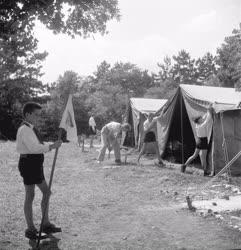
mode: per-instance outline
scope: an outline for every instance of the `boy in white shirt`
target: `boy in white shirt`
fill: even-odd
[[[102,147],[99,154],[97,163],[101,163],[104,159],[107,147],[110,151],[110,149],[112,146],[114,150],[115,159],[115,163],[120,164],[121,164],[120,145],[119,141],[118,140],[121,136],[122,131],[129,131],[131,128],[130,124],[127,123],[121,124],[117,122],[110,122],[103,127],[101,131],[101,137]]]
[[[158,117],[155,117],[154,119],[154,114],[150,113],[149,113],[147,118],[143,125],[145,135],[142,147],[138,156],[137,163],[139,164],[140,159],[141,157],[145,152],[147,145],[147,144],[152,143],[154,144],[155,149],[158,160],[158,165],[161,166],[163,165],[163,161],[160,154],[158,144],[155,133],[153,129],[153,126],[156,124]]]
[[[38,231],[35,227],[33,220],[33,210],[32,206],[34,198],[36,184],[42,193],[42,203],[41,201],[42,215],[44,208],[48,203],[49,189],[47,184],[45,180],[43,168],[44,157],[44,153],[48,152],[61,146],[62,141],[56,141],[55,143],[48,145],[44,144],[38,131],[35,126],[37,126],[40,120],[41,112],[41,107],[38,103],[30,102],[24,105],[23,110],[23,114],[24,120],[22,124],[19,128],[17,132],[17,137],[16,144],[17,152],[20,153],[19,163],[18,166],[21,177],[22,176],[25,187],[25,191],[24,212],[27,225],[27,229],[25,231],[25,236],[30,239],[37,239],[38,235]],[[43,232],[48,234],[49,233],[60,232],[61,228],[56,227],[54,224],[50,223],[48,215],[48,205],[47,207],[43,223]]]
[[[94,137],[96,134],[96,123],[92,114],[89,119],[89,128],[90,144],[90,148],[93,148],[93,143]]]
[[[209,130],[211,129],[213,121],[214,111],[214,110],[211,104],[209,106],[206,113],[203,117],[201,116],[197,117],[193,119],[195,126],[197,137],[196,146],[195,151],[192,156],[189,157],[185,163],[181,165],[181,172],[185,173],[186,167],[188,165],[196,158],[200,155],[201,164],[203,168],[204,172],[204,176],[209,176],[209,174],[207,171],[207,160],[208,142]]]

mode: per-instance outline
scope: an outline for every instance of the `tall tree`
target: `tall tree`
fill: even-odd
[[[197,59],[195,63],[196,67],[196,78],[198,83],[200,84],[204,84],[207,82],[217,74],[217,70],[216,59],[211,53],[207,52],[203,57]]]
[[[178,82],[177,84],[172,78],[169,78],[164,81],[159,80],[158,84],[155,85],[157,86],[154,86],[146,90],[144,97],[149,98],[170,99],[169,98],[174,95],[175,91],[178,86]]]
[[[157,76],[160,81],[166,81],[168,79],[172,78],[173,74],[172,76],[172,65],[171,58],[169,56],[165,56],[163,60],[163,63],[157,63],[157,64],[159,68],[158,76]]]
[[[133,96],[137,96],[141,97],[145,93],[146,89],[152,85],[152,78],[146,70],[142,70],[135,65],[130,63],[126,63],[118,62],[112,67],[106,62],[102,62],[97,68],[97,70],[92,77],[92,83],[89,84],[96,87],[91,89],[94,91],[89,96],[86,102],[88,107],[92,110],[99,121],[101,125],[107,121],[114,120],[121,121],[123,113],[125,112],[126,105],[129,97]]]
[[[190,54],[184,50],[181,50],[178,54],[177,56],[173,56],[174,64],[173,63],[172,74],[174,76],[172,76],[175,82],[185,84],[195,84],[196,82],[196,75],[195,64],[195,60],[191,58]]]
[[[87,127],[87,111],[85,107],[85,101],[84,96],[82,93],[82,88],[84,80],[83,78],[79,76],[76,72],[71,71],[67,71],[62,75],[60,75],[57,81],[53,83],[48,90],[51,95],[51,100],[46,107],[46,117],[48,117],[45,122],[45,126],[43,126],[43,130],[45,130],[45,133],[48,138],[52,135],[52,136],[56,136],[56,132],[59,125],[64,108],[69,94],[73,94],[73,103],[77,128],[79,133]]]
[[[55,33],[63,33],[73,37],[76,35],[86,37],[91,34],[99,32],[102,34],[106,34],[106,23],[113,18],[119,19],[119,11],[117,5],[117,0],[82,0],[78,1],[68,0],[36,0],[32,1],[26,0],[2,0],[0,3],[0,103],[1,119],[5,119],[11,120],[13,110],[15,106],[18,107],[16,104],[23,102],[30,98],[36,96],[39,92],[43,91],[43,85],[38,79],[41,74],[41,62],[47,56],[46,52],[40,53],[36,52],[38,42],[34,37],[33,30],[37,19]],[[5,124],[7,122],[0,122],[0,124]],[[1,125],[0,126],[0,131],[2,131]],[[3,112],[7,113],[4,116]]]
[[[218,74],[218,76],[223,85],[223,86],[230,87],[235,87],[236,84],[240,85],[241,73],[240,71],[241,67],[241,23],[239,29],[234,29],[231,36],[225,38],[224,42],[221,46],[221,47],[217,49],[217,63],[219,67]]]
[[[152,84],[152,79],[147,70],[142,70],[135,65],[136,64],[117,62],[114,66],[110,71],[111,80],[111,84],[114,85],[119,85],[122,89],[123,92],[129,94],[127,93],[131,92],[136,96],[142,96],[145,92],[146,88],[150,87]]]
[[[109,79],[108,79],[110,72],[111,65],[105,61],[104,61],[99,65],[98,64],[97,69],[93,74],[93,76],[89,76],[89,82],[88,86],[89,90],[89,93],[92,93],[96,91],[101,89],[102,87],[108,83],[109,83]]]
[[[13,35],[11,34],[3,38],[0,37],[0,111],[1,115],[0,120],[0,130],[9,138],[14,139],[17,127],[21,121],[21,104],[43,92],[45,88],[38,79],[41,74],[41,63],[45,58],[47,54],[46,52],[40,53],[35,52],[37,46],[36,42],[31,33],[27,34],[24,32],[20,32]]]

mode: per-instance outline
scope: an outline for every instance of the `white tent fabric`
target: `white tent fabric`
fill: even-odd
[[[135,110],[145,114],[150,113],[154,113],[158,111],[167,101],[167,99],[160,99],[142,98],[130,98],[131,105]]]
[[[132,127],[132,129],[128,136],[124,136],[123,143],[124,141],[124,146],[134,146],[140,148],[142,144],[142,140],[144,135],[143,126],[143,124],[146,119],[148,113],[156,113],[160,111],[163,107],[167,101],[167,99],[162,99],[140,98],[130,98],[129,106],[128,107],[128,111],[126,115],[126,122],[130,123]],[[154,152],[154,148],[149,147],[151,148],[147,149],[148,153]]]
[[[222,110],[227,110],[234,109],[238,108],[241,101],[241,92],[236,91],[234,88],[215,87],[213,86],[203,86],[195,85],[181,84],[180,86],[182,90],[183,91],[184,91],[186,95],[197,100],[205,101],[211,103],[213,103],[215,111],[218,112]]]
[[[241,117],[241,109],[238,109],[241,101],[241,93],[234,90],[234,88],[226,88],[205,86],[181,84],[172,99],[170,99],[166,105],[166,109],[158,123],[157,130],[160,152],[165,158],[165,154],[169,155],[174,153],[180,163],[182,163],[195,151],[196,131],[193,125],[192,118],[205,114],[210,103],[214,105],[215,112],[213,121],[213,125],[209,130],[212,135],[209,146],[209,152],[207,157],[208,161],[209,169],[218,173],[223,167],[228,159],[232,159],[241,149],[241,135],[240,131]],[[238,159],[231,168],[231,173],[235,175],[241,174],[241,159]],[[178,141],[182,147],[175,150],[168,145],[174,145]]]

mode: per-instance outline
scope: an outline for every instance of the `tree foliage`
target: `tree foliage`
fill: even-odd
[[[178,54],[177,56],[173,56],[174,64],[173,63],[172,73],[174,81],[178,83],[189,84],[194,84],[197,82],[196,81],[195,60],[191,58],[190,54],[184,50],[181,50]]]
[[[142,70],[135,65],[130,63],[123,63],[121,62],[115,63],[113,67],[109,64],[104,61],[98,66],[97,65],[97,70],[89,80],[90,94],[86,101],[88,108],[94,113],[98,120],[101,125],[108,121],[114,120],[121,121],[122,117],[125,112],[127,101],[128,103],[128,98],[132,96],[139,97],[143,96],[147,88],[151,87],[153,83],[152,78],[146,70]]]
[[[27,32],[31,31],[34,26],[34,21],[37,19],[43,23],[48,29],[52,30],[56,33],[64,33],[73,36],[78,35],[85,36],[99,32],[103,34],[106,32],[106,22],[114,18],[119,18],[119,11],[117,5],[118,4],[117,0],[60,0],[56,1],[52,0],[36,0],[32,1],[26,0],[2,0],[0,3],[1,23],[0,21],[1,29],[1,33],[16,34],[16,29],[21,29]]]
[[[58,122],[55,121],[60,121],[64,106],[65,100],[69,93],[73,93],[73,102],[77,127],[79,134],[83,133],[88,134],[88,121],[90,113],[94,115],[99,129],[107,122],[113,120],[121,122],[126,109],[126,105],[130,96],[143,96],[146,90],[146,87],[150,87],[152,83],[152,79],[147,72],[140,69],[133,64],[120,62],[111,67],[111,65],[104,61],[97,67],[97,71],[91,76],[84,78],[80,77],[77,73],[70,71],[65,72],[64,75],[59,77],[57,82],[53,83],[49,89],[49,93],[51,93],[51,100],[47,106],[47,113],[50,118],[45,124],[52,132],[57,130]],[[50,138],[50,134],[46,132],[46,136]],[[54,125],[51,127],[49,121]]]
[[[209,52],[207,52],[202,58],[198,58],[195,62],[196,70],[196,81],[200,84],[205,83],[211,79],[217,74],[217,68],[216,61],[216,57],[214,56]]]
[[[16,129],[21,119],[21,111],[22,104],[31,99],[36,97],[38,94],[43,93],[45,88],[38,79],[41,74],[41,61],[45,59],[47,52],[39,53],[35,52],[36,48],[36,44],[31,34],[27,35],[24,33],[20,33],[15,35],[10,35],[3,38],[0,37],[0,111],[1,115],[0,126],[0,130],[7,138],[15,138]]]
[[[36,20],[38,20],[55,33],[63,33],[72,36],[79,35],[85,37],[98,32],[102,34],[106,34],[106,23],[113,18],[119,19],[119,11],[117,5],[117,0],[60,0],[56,1],[50,0],[35,0],[31,1],[27,0],[2,0],[0,3],[0,111],[1,115],[0,122],[0,130],[9,138],[13,138],[16,131],[16,123],[14,120],[21,118],[20,110],[23,103],[36,97],[39,93],[43,93],[45,89],[41,82],[38,80],[41,75],[41,63],[47,55],[46,51],[42,53],[37,52],[37,46],[38,42],[34,35],[33,30],[35,26]],[[6,135],[7,128],[12,127],[11,131],[11,135]]]
[[[159,68],[158,76],[154,76],[157,77],[158,77],[159,80],[162,81],[162,82],[167,80],[168,79],[174,78],[173,77],[172,71],[173,69],[172,62],[170,57],[169,56],[165,56],[163,60],[163,63],[157,63],[157,65]]]
[[[182,50],[178,52],[178,54],[173,56],[172,59],[168,56],[164,57],[163,62],[157,64],[159,68],[159,71],[157,75],[154,75],[155,82],[159,84],[162,89],[163,87],[163,93],[168,92],[168,88],[171,91],[176,88],[180,84],[188,84],[211,85],[219,85],[216,80],[217,71],[216,56],[213,56],[209,51],[202,57],[196,60],[192,58],[189,53],[184,50]],[[211,81],[215,79],[214,83]],[[176,84],[172,83],[175,82]],[[166,95],[169,96],[169,94]]]
[[[223,86],[230,87],[235,87],[236,85],[240,85],[241,73],[241,25],[239,29],[234,29],[231,36],[225,38],[224,42],[221,46],[221,47],[217,49],[217,63],[219,67],[218,74],[219,80],[222,82]]]

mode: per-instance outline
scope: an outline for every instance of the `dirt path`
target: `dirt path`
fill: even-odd
[[[160,169],[153,165],[153,160],[143,160],[144,166],[135,166],[134,161],[135,157],[130,158],[128,165],[117,167],[112,165],[113,157],[101,166],[95,163],[96,151],[81,153],[81,150],[69,144],[64,145],[58,158],[53,187],[53,192],[50,209],[53,220],[62,226],[63,232],[57,236],[61,238],[60,242],[44,245],[41,249],[77,250],[82,249],[188,249],[241,249],[241,235],[239,231],[231,229],[221,222],[212,217],[203,218],[189,211],[181,205],[185,200],[185,189],[192,184],[201,185],[205,180],[199,175],[182,175],[177,168],[167,167]],[[29,248],[28,242],[22,237],[25,226],[22,209],[23,190],[21,181],[16,168],[17,155],[13,155],[16,161],[3,160],[10,156],[1,151],[2,157],[0,184],[0,209],[1,213],[0,222],[0,250],[25,250]],[[40,195],[37,190],[34,210],[36,221],[40,221],[39,210]],[[46,157],[46,166],[51,166],[52,154]],[[49,177],[49,169],[46,167],[46,177]],[[10,145],[13,151],[15,145]]]

